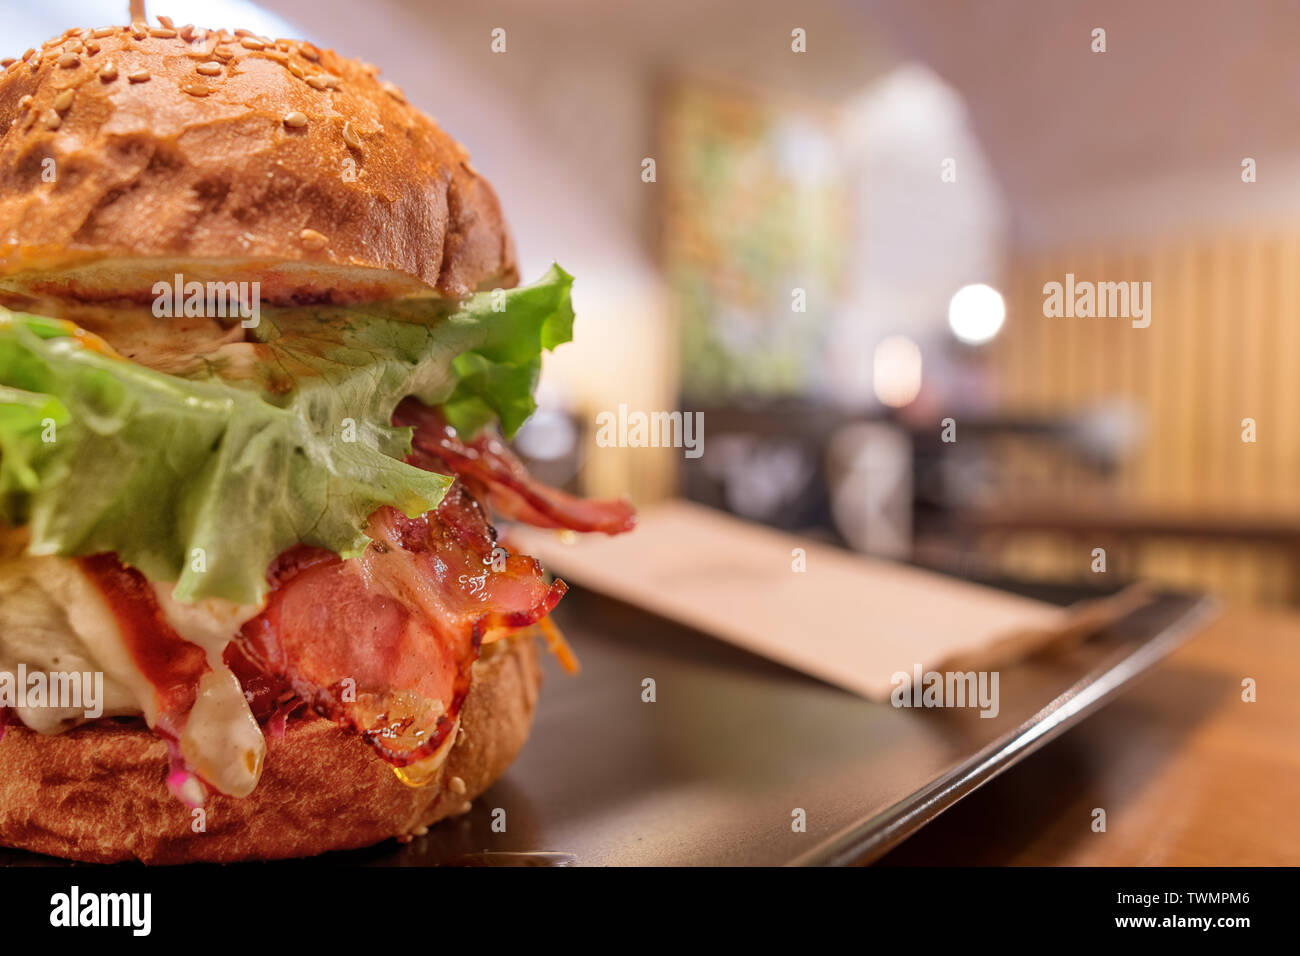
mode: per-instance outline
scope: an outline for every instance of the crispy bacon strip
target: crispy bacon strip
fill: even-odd
[[[426,470],[455,474],[476,493],[485,498],[495,513],[539,527],[616,534],[632,530],[636,522],[635,510],[625,501],[587,501],[548,487],[533,479],[522,464],[498,437],[487,430],[473,441],[466,444],[446,422],[440,409],[427,406],[409,397],[398,406],[393,421],[394,425],[414,428],[413,449],[406,461]]]
[[[636,514],[626,502],[586,502],[537,483],[500,440],[489,434],[465,444],[437,410],[408,398],[394,415],[394,424],[415,428],[411,464],[457,477],[437,510],[412,520],[390,507],[375,512],[368,529],[372,542],[363,555],[346,561],[326,550],[299,545],[280,556],[267,573],[272,588],[265,610],[245,625],[223,658],[239,679],[254,715],[274,732],[301,705],[360,733],[385,760],[402,768],[437,753],[455,729],[485,634],[509,632],[543,621],[568,589],[561,580],[548,585],[536,560],[501,549],[478,496],[509,517],[543,527],[616,534],[633,528]],[[156,689],[155,729],[169,744],[175,764],[169,782],[178,793],[193,776],[180,764],[178,742],[207,664],[203,649],[182,639],[168,624],[146,579],[108,554],[80,560],[112,609],[134,660]],[[564,649],[556,631],[549,643]]]
[[[536,560],[501,549],[483,511],[461,482],[456,482],[436,511],[413,520],[388,507],[372,516],[369,532],[373,542],[362,556],[346,562],[327,552],[299,547],[286,554],[272,570],[273,589],[266,610],[242,629],[239,650],[262,672],[285,683],[317,713],[358,731],[386,761],[402,767],[435,753],[455,728],[485,632],[496,627],[520,628],[548,615],[567,589],[563,582],[547,583]]]

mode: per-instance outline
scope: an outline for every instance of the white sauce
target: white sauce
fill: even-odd
[[[154,688],[131,660],[116,621],[99,592],[74,561],[56,557],[0,556],[0,670],[16,674],[21,663],[31,672],[103,672],[103,716],[142,715],[152,725],[157,714]],[[211,671],[201,679],[197,698],[181,736],[180,749],[195,771],[219,791],[239,797],[250,794],[259,780],[266,749],[265,739],[232,672],[221,661],[223,650],[242,625],[260,610],[211,599],[185,606],[172,599],[169,585],[154,585],[164,615],[181,637],[204,648]],[[45,734],[58,733],[85,721],[82,710],[72,708],[14,707],[13,712],[27,727]]]

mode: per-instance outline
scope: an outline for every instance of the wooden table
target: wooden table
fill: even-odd
[[[965,800],[881,860],[882,865],[1300,865],[1300,614],[1230,607],[1208,630],[1179,650],[1128,693]],[[1241,681],[1248,676],[1257,681],[1257,703],[1243,703]],[[1091,828],[1093,808],[1106,809],[1107,831],[1095,834]]]

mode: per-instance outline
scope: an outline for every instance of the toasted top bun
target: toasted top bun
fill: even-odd
[[[397,87],[379,80],[377,68],[301,42],[183,27],[178,30],[138,26],[71,30],[0,70],[0,294],[85,301],[152,301],[154,284],[181,272],[186,282],[258,280],[266,302],[361,301],[429,293],[457,297],[478,289],[512,285],[518,280],[514,250],[493,189],[474,169],[464,148],[407,101]]]

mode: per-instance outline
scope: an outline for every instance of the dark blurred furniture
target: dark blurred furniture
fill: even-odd
[[[1300,516],[1133,506],[1120,477],[1143,430],[1122,406],[1100,406],[1077,415],[1035,417],[958,415],[956,443],[943,441],[941,420],[914,421],[901,414],[866,417],[807,400],[741,400],[720,408],[684,403],[705,412],[708,455],[684,462],[682,474],[685,497],[759,522],[966,577],[981,578],[1029,574],[1023,563],[1012,566],[1004,558],[1028,539],[1053,539],[1058,559],[1038,571],[1044,579],[1081,583],[1091,577],[1089,554],[1094,547],[1105,547],[1109,579],[1169,578],[1143,554],[1147,546],[1158,543],[1193,548],[1212,557],[1250,551],[1252,575],[1278,561],[1285,562],[1291,573],[1275,576],[1249,599],[1300,605]],[[910,522],[901,550],[881,551],[870,546],[871,536],[845,523],[844,509],[831,501],[836,493],[863,500],[865,487],[831,488],[837,478],[830,451],[848,432],[861,431],[866,423],[897,432],[910,447],[910,471],[899,493],[910,503]],[[1215,578],[1199,586],[1222,589],[1225,582]]]
[[[739,399],[725,406],[712,406],[683,399],[681,407],[704,412],[706,454],[696,459],[684,459],[681,471],[683,497],[782,530],[803,532],[840,544],[845,543],[832,521],[825,460],[827,447],[836,431],[860,418],[808,399]]]

